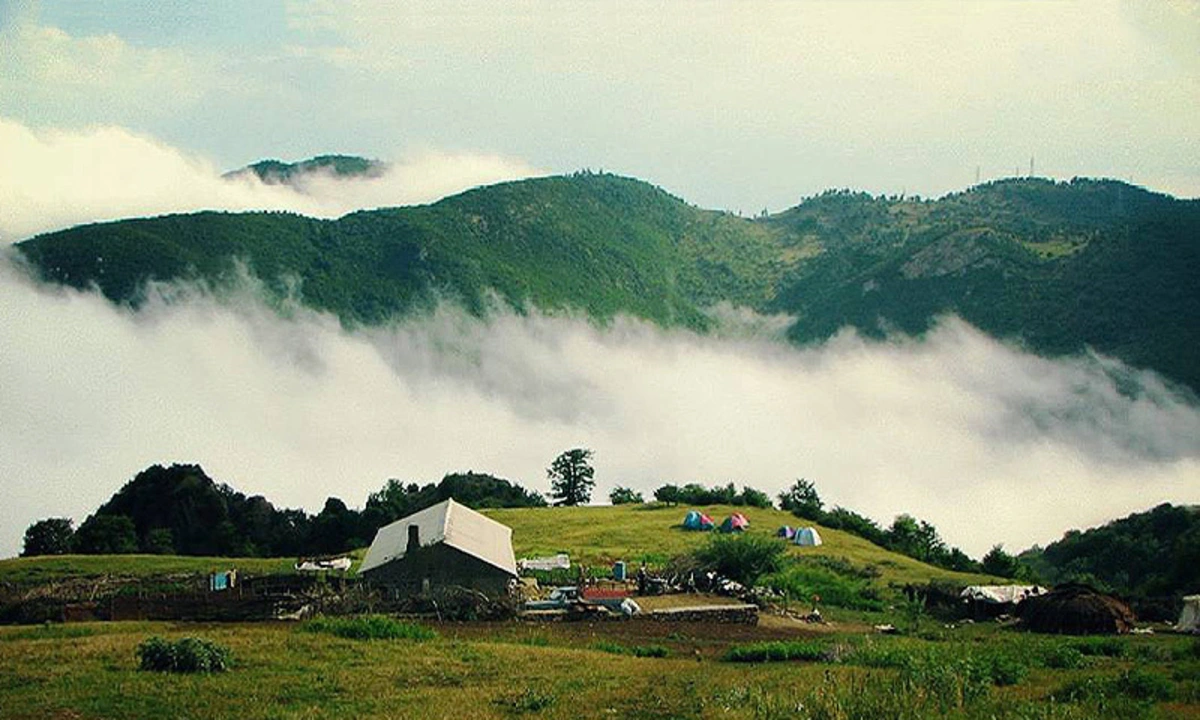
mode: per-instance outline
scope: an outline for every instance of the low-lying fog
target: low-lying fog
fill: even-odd
[[[358,507],[390,477],[424,483],[461,469],[490,472],[546,493],[545,469],[559,452],[578,445],[594,449],[598,501],[617,483],[649,493],[664,482],[750,485],[774,495],[802,476],[814,482],[825,501],[862,512],[885,524],[902,511],[933,522],[947,541],[978,557],[996,542],[1013,551],[1056,539],[1068,528],[1088,526],[1163,502],[1200,503],[1200,407],[1167,389],[1156,377],[1096,356],[1047,361],[991,339],[957,319],[947,319],[923,339],[899,338],[876,344],[847,332],[816,348],[792,348],[777,338],[783,320],[725,310],[721,331],[704,337],[623,318],[602,329],[579,318],[500,312],[483,321],[445,304],[433,315],[404,320],[389,328],[346,332],[334,318],[300,309],[286,320],[263,306],[251,282],[235,297],[218,299],[193,291],[182,300],[152,302],[137,313],[113,306],[99,296],[40,285],[6,260],[0,273],[0,490],[0,555],[17,554],[24,529],[37,518],[68,515],[78,523],[134,474],[152,463],[197,462],[218,480],[281,505],[317,510],[330,494]]]

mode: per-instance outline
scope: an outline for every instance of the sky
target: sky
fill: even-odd
[[[329,218],[360,208],[423,203],[481,184],[589,168],[641,177],[701,206],[739,211],[781,210],[829,187],[936,196],[1014,173],[1118,178],[1187,198],[1200,192],[1200,3],[1190,0],[787,2],[327,2],[323,0],[0,2],[0,243],[83,222],[202,209],[283,209]],[[724,307],[720,331],[704,337],[623,320],[601,330],[577,317],[498,314],[480,321],[451,306],[380,329],[348,332],[330,317],[299,310],[285,319],[264,307],[252,278],[231,298],[178,287],[137,313],[113,307],[95,294],[42,287],[5,255],[0,270],[0,556],[17,553],[24,528],[36,518],[65,515],[79,522],[138,471],[153,463],[198,462],[215,478],[283,505],[318,510],[330,494],[356,507],[390,477],[429,483],[452,471],[492,472],[546,492],[545,467],[563,449],[583,445],[596,451],[597,499],[618,483],[649,492],[665,482],[750,485],[775,494],[803,476],[827,499],[886,523],[903,511],[933,522],[947,541],[978,557],[997,542],[1014,551],[1163,502],[1200,503],[1200,408],[1153,375],[1095,355],[1046,361],[948,318],[926,338],[867,342],[848,332],[821,346],[796,349],[778,338],[789,321]],[[295,160],[336,151],[389,161],[383,177],[345,181],[317,175],[292,188],[221,178],[222,173],[266,157]]]

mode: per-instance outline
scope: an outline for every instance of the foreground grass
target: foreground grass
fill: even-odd
[[[452,625],[440,626],[437,638],[360,641],[340,638],[286,624],[209,625],[154,623],[111,623],[47,628],[0,628],[0,717],[19,719],[53,717],[298,718],[503,718],[507,717],[754,718],[988,717],[1057,718],[1200,717],[1200,699],[1195,680],[1200,663],[1193,641],[1185,638],[1151,638],[1125,642],[1117,655],[1093,654],[1082,667],[1050,668],[1031,660],[1017,682],[970,673],[979,653],[1018,658],[1050,657],[1049,648],[1074,641],[997,633],[934,643],[914,639],[852,636],[830,639],[827,644],[869,645],[868,661],[811,660],[815,653],[797,653],[801,660],[746,664],[694,658],[664,637],[663,651],[644,658],[625,646],[601,640],[565,648],[558,633],[569,630],[549,625],[536,628],[541,642],[495,642],[491,626],[473,626],[471,637],[460,637]],[[135,656],[137,644],[153,633],[171,640],[198,635],[231,648],[233,664],[227,673],[207,676],[178,676],[138,671]],[[493,626],[499,636],[518,628],[509,623]],[[604,623],[591,629],[602,635]]]

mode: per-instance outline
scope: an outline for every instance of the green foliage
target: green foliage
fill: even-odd
[[[1075,180],[1065,184],[1030,178],[991,183],[933,202],[838,191],[824,194],[772,217],[752,220],[695,208],[646,183],[605,174],[584,173],[493,185],[424,206],[357,212],[335,220],[316,220],[283,213],[201,213],[103,223],[47,234],[17,245],[45,279],[83,289],[95,283],[112,301],[138,305],[153,281],[191,280],[219,290],[236,284],[245,271],[261,280],[270,300],[281,308],[296,293],[307,306],[336,314],[348,325],[383,323],[401,313],[425,311],[441,298],[455,300],[477,315],[488,312],[493,295],[513,309],[580,310],[602,322],[624,313],[665,325],[704,329],[714,322],[703,311],[720,302],[803,318],[788,330],[796,342],[821,341],[848,325],[873,338],[893,330],[921,334],[939,317],[953,313],[996,337],[1017,337],[1038,354],[1071,354],[1090,348],[1197,388],[1200,384],[1200,298],[1193,269],[1199,261],[1200,202],[1175,200],[1114,181]],[[1115,387],[1140,393],[1141,378],[1109,369]],[[290,173],[289,165],[267,163],[263,173]]]
[[[1162,504],[1148,511],[1137,513],[1085,531],[1072,530],[1065,533],[1062,539],[1043,548],[1034,548],[1020,555],[1018,561],[1049,583],[1058,584],[1074,581],[1086,581],[1096,586],[1136,600],[1150,596],[1200,592],[1200,508]],[[1138,612],[1147,619],[1174,620],[1173,609],[1169,612],[1154,608],[1157,612]]]
[[[229,667],[233,658],[229,648],[208,640],[194,637],[185,637],[172,643],[156,635],[140,643],[136,651],[140,669],[163,672],[190,673],[202,673],[225,672]]]
[[[748,586],[753,586],[760,577],[777,572],[784,566],[787,546],[773,538],[753,534],[727,535],[716,534],[710,537],[707,543],[696,550],[693,556],[700,566]]]
[[[720,658],[727,662],[743,663],[797,661],[823,661],[828,659],[830,652],[830,643],[815,641],[776,641],[730,646]]]
[[[37,521],[28,527],[24,535],[22,557],[49,555],[64,555],[71,551],[74,534],[73,521],[68,518],[50,518]]]
[[[778,495],[780,509],[792,512],[796,517],[816,520],[824,515],[823,504],[813,483],[801,477],[790,487]]]
[[[138,552],[137,539],[133,521],[125,515],[111,515],[98,513],[91,516],[83,523],[75,534],[73,542],[75,551],[84,554],[126,554]]]
[[[642,494],[626,487],[618,486],[610,490],[609,499],[612,505],[632,504],[640,504],[644,502]]]
[[[1005,552],[1002,545],[998,544],[993,546],[981,561],[980,568],[985,573],[1003,578],[1017,578],[1021,571],[1021,567],[1017,558]]]
[[[708,488],[696,483],[690,483],[681,487],[671,484],[664,485],[655,490],[654,496],[658,501],[671,504],[685,504],[701,506],[722,505],[745,506],[763,508],[773,508],[769,495],[745,485],[739,493],[732,482],[723,486],[718,485]]]
[[[802,603],[807,602],[814,596],[819,596],[822,604],[831,606],[863,610],[882,610],[884,605],[878,593],[869,580],[852,569],[844,570],[830,566],[822,559],[805,557],[799,559],[777,572],[760,578],[759,583],[772,588]]]
[[[585,504],[589,501],[594,483],[594,470],[590,463],[593,454],[591,450],[580,448],[575,448],[564,452],[554,459],[547,471],[547,476],[550,480],[552,489],[551,493],[556,505],[572,506]]]
[[[669,657],[669,649],[661,645],[643,645],[627,646],[614,642],[601,640],[591,644],[590,648],[603,652],[619,655],[631,655],[636,657],[653,658]]]
[[[359,640],[429,640],[437,637],[436,631],[418,624],[405,622],[383,615],[366,615],[349,617],[322,617],[309,620],[301,626],[304,631],[309,632],[330,634],[341,638]]]

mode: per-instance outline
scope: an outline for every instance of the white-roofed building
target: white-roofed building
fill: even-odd
[[[518,575],[511,539],[511,529],[453,500],[449,499],[380,528],[358,572],[374,583],[417,591],[436,586],[457,585],[494,593],[505,592],[510,581]]]

